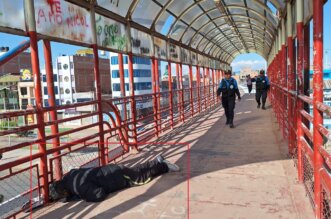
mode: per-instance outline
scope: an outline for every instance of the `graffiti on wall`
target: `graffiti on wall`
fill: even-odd
[[[126,36],[125,26],[122,24],[110,19],[100,15],[96,15],[96,25],[97,37],[98,45],[104,47],[115,49],[121,51],[127,51],[127,48],[128,40]]]
[[[169,44],[169,56],[172,61],[174,61],[179,62],[180,60],[180,48],[177,46],[173,44]]]
[[[122,16],[125,17],[131,4],[133,0],[98,0],[98,6],[102,7],[106,9]]]
[[[45,35],[63,39],[71,40],[86,43],[92,43],[92,37],[90,19],[90,14],[87,10],[73,4],[60,0],[35,0],[35,16],[36,20],[37,32]]]
[[[154,54],[156,58],[163,59],[167,59],[167,46],[166,41],[160,38],[156,37],[154,37],[154,53],[156,54]]]
[[[153,43],[151,36],[148,34],[133,28],[131,28],[131,34],[132,52],[135,54],[141,55],[145,55],[149,56],[152,55],[152,41]]]
[[[191,52],[191,61],[192,65],[197,65],[197,54],[193,52]]]
[[[182,48],[181,51],[181,60],[183,63],[190,64],[190,55],[189,50]]]

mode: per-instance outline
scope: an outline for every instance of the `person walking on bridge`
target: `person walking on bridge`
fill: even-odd
[[[234,117],[235,99],[235,95],[237,95],[240,102],[241,98],[240,93],[239,91],[237,81],[232,77],[231,76],[232,72],[231,71],[227,71],[226,73],[225,71],[225,78],[221,80],[219,87],[217,91],[217,96],[221,96],[221,100],[223,107],[225,111],[226,121],[226,125],[230,125],[230,128],[234,128],[233,121]]]
[[[252,88],[252,80],[250,75],[247,75],[246,77],[246,81],[248,89],[249,95],[251,94]]]
[[[267,76],[265,76],[265,71],[263,70],[261,70],[259,76],[255,78],[256,86],[256,94],[257,108],[260,108],[261,106],[261,97],[262,99],[262,109],[265,110],[266,110],[265,105],[267,97],[267,93],[270,87],[270,83]]]

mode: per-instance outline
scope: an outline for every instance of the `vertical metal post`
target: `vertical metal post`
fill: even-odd
[[[56,99],[54,89],[53,69],[52,64],[51,46],[49,40],[43,40],[44,53],[45,61],[46,79],[47,83],[48,99],[49,106],[53,108],[50,112],[50,116],[52,121],[57,121],[57,111],[55,107],[56,107]],[[55,175],[55,179],[58,180],[62,179],[62,171],[61,158],[59,157],[54,160]],[[56,123],[53,125],[51,125],[51,135],[55,135],[59,133],[58,124]],[[56,137],[51,140],[53,141],[52,142],[53,148],[56,148],[60,146],[60,137]],[[54,153],[53,152],[53,156],[57,156],[61,154],[61,153],[62,152],[58,151]]]
[[[118,55],[119,67],[120,85],[121,96],[123,99],[126,95],[125,77],[124,71],[123,54],[119,53]],[[122,101],[124,102],[122,106],[122,120],[126,122],[127,120],[127,116],[126,101]]]
[[[313,0],[313,28],[314,32],[313,36],[314,48],[314,64],[313,87],[313,133],[314,155],[314,185],[315,207],[315,218],[321,218],[322,209],[321,188],[321,181],[320,170],[323,165],[323,159],[319,151],[323,144],[323,139],[321,134],[319,131],[319,125],[323,124],[323,113],[317,109],[317,102],[323,103],[323,16],[323,8],[324,0]]]
[[[281,21],[281,42],[282,62],[282,77],[283,87],[288,88],[287,85],[287,55],[286,38],[285,21],[284,17]],[[282,114],[283,126],[283,134],[285,139],[286,133],[286,122],[287,124],[287,135],[289,135],[289,130],[290,125],[288,120],[286,118],[286,109],[288,112],[288,102],[289,102],[287,94],[284,90],[283,93],[283,99],[282,103],[284,111]]]
[[[179,65],[180,64],[176,63],[176,76],[177,92],[177,105],[178,113],[177,113],[179,116],[178,120],[182,121],[181,120],[182,116],[182,112],[181,107],[182,106],[181,101],[181,93],[180,88],[181,90],[180,83],[179,69]]]
[[[159,67],[158,63],[159,63],[158,59],[154,57],[155,66],[154,64],[155,72],[155,85],[157,94],[156,94],[157,112],[158,127],[158,131],[160,134],[161,130],[161,106],[160,102],[161,96],[160,91],[159,74]]]
[[[287,3],[287,33],[288,55],[288,64],[287,62],[288,68],[288,90],[290,91],[294,91],[295,87],[295,82],[294,61],[294,42],[292,34],[292,8],[291,3]],[[288,140],[289,146],[288,144],[290,154],[293,155],[295,146],[294,145],[295,141],[294,140],[294,136],[293,130],[295,127],[294,119],[295,115],[293,113],[294,109],[293,104],[292,95],[289,91],[287,95],[288,101],[288,111],[287,115],[288,125]]]
[[[207,105],[206,90],[206,69],[207,68],[203,67],[203,83],[204,91],[203,89],[204,97],[204,111],[208,110],[207,109]]]
[[[152,82],[153,100],[153,104],[154,120],[155,134],[158,138],[159,134],[158,117],[158,110],[157,97],[156,78],[158,74],[156,72],[155,61],[155,57],[152,57],[152,62],[151,60],[152,66]]]
[[[182,65],[180,62],[179,67],[179,73],[180,85],[181,93],[180,91],[181,97],[181,121],[184,122],[185,120],[185,109],[184,94],[183,78]]]
[[[201,94],[200,96],[201,92],[201,83],[200,72],[200,68],[197,64],[196,68],[196,72],[197,76],[196,75],[197,81],[197,90],[198,106],[198,113],[202,112],[201,111],[201,98],[200,100]]]
[[[189,80],[190,96],[190,103],[191,113],[191,117],[195,116],[194,115],[194,109],[193,100],[194,102],[193,97],[193,80],[192,65],[189,65]]]
[[[95,85],[95,89],[97,101],[98,114],[99,132],[99,140],[100,160],[100,165],[106,165],[107,161],[106,162],[105,147],[103,128],[103,119],[102,102],[101,85],[100,80],[99,62],[99,58],[97,42],[97,38],[96,27],[95,16],[94,5],[91,5],[90,11],[91,17],[91,23],[93,42],[92,49],[93,47],[94,63],[94,71]]]
[[[136,104],[135,95],[134,80],[133,61],[133,56],[131,51],[128,55],[128,64],[129,82],[129,91],[131,98],[131,117],[133,124],[132,123],[133,131],[133,145],[132,145],[137,151],[137,127],[136,129],[137,122]]]
[[[207,68],[207,72],[208,82],[208,102],[207,103],[210,108],[211,106],[211,87],[210,72],[210,68]]]
[[[171,61],[168,61],[168,78],[169,94],[169,100],[170,116],[170,123],[172,130],[174,126],[173,121],[173,96],[172,79],[172,74],[171,65]]]
[[[298,90],[297,94],[302,94],[304,93],[303,86],[303,52],[304,48],[303,27],[303,0],[298,0],[296,1],[297,5],[296,11],[297,13],[297,46],[298,44],[297,51],[297,66]],[[299,182],[303,182],[303,174],[302,153],[302,143],[301,141],[303,137],[302,120],[301,112],[300,112],[303,108],[303,101],[298,98],[297,99],[297,137],[298,169],[298,178]]]
[[[45,202],[47,203],[49,198],[48,185],[48,173],[47,156],[47,152],[45,136],[45,129],[43,104],[40,72],[39,65],[38,49],[36,27],[35,23],[34,2],[31,0],[25,0],[25,9],[27,25],[28,30],[28,34],[30,38],[31,62],[34,81],[35,98],[37,115],[38,135],[38,139],[42,142],[39,145],[39,152],[41,155],[40,163],[39,163],[41,179],[42,192],[44,196]]]
[[[212,81],[213,85],[212,83],[213,87],[212,91],[213,93],[213,102],[214,100],[213,105],[217,104],[216,103],[215,94],[215,78],[214,73],[215,73],[214,69],[211,69],[211,73]]]
[[[123,98],[122,111],[122,116],[121,114],[122,119],[122,123],[125,124],[127,123],[127,114],[126,101],[125,96],[126,98],[126,92],[124,68],[123,61],[123,54],[119,53],[118,56],[119,67],[120,85],[121,97]],[[127,140],[129,141],[128,132],[128,131],[125,127],[123,130]],[[125,147],[126,152],[127,151],[129,151],[129,148],[127,144]],[[120,125],[122,125],[121,123]]]
[[[304,27],[304,42],[303,61],[303,66],[304,80],[303,78],[304,84],[304,94],[308,96],[310,95],[310,52],[310,26],[309,21]],[[305,103],[304,104],[304,108],[307,113],[311,112],[310,111],[310,107],[309,104]],[[308,121],[307,120],[306,124],[309,129],[310,126],[310,122]]]

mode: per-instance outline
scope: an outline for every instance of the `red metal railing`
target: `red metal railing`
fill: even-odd
[[[128,152],[130,147],[135,146],[135,132],[139,142],[145,142],[163,132],[199,113],[198,109],[206,110],[218,106],[218,101],[215,100],[216,95],[204,96],[200,99],[196,97],[192,99],[191,93],[197,95],[198,90],[215,90],[217,86],[210,85],[202,88],[195,87],[169,91],[165,91],[152,94],[130,96],[102,101],[103,110],[103,114],[109,116],[109,121],[92,120],[98,115],[98,112],[92,112],[67,118],[57,118],[56,120],[44,121],[45,130],[54,125],[58,125],[79,120],[91,119],[92,121],[77,127],[73,129],[49,133],[45,131],[45,143],[38,137],[30,137],[26,140],[10,146],[2,147],[0,150],[4,157],[17,152],[20,156],[9,162],[2,161],[0,165],[0,172],[9,172],[4,176],[9,177],[16,174],[12,169],[17,167],[26,171],[40,163],[43,153],[38,149],[42,146],[45,150],[47,161],[44,165],[46,166],[47,170],[46,174],[50,182],[57,179],[57,170],[62,174],[66,174],[71,168],[102,165],[102,159],[110,162]],[[98,101],[87,102],[61,106],[47,107],[39,109],[1,113],[0,119],[7,119],[12,120],[29,115],[37,116],[39,114],[44,115],[48,112],[53,112],[57,113],[67,109],[76,109],[77,107],[90,106],[97,107]],[[46,176],[40,173],[38,168],[37,187],[34,186],[32,190],[28,187],[13,196],[24,197],[20,194],[28,194],[32,191],[39,191],[33,196],[41,196],[46,199],[43,192],[48,189],[48,183],[44,184],[42,179]],[[31,131],[36,132],[39,123],[35,122],[26,126],[0,131],[0,136],[4,136],[13,135],[19,131]],[[4,215],[9,217],[21,211],[22,201],[13,203],[13,208]],[[152,108],[154,100],[161,102],[158,107],[156,117]],[[100,147],[100,135],[105,136],[104,147]],[[140,110],[142,104],[150,105],[150,110]],[[118,142],[120,140],[121,144],[116,146],[107,144],[110,142]],[[121,111],[125,106],[128,114],[124,117]],[[60,144],[54,146],[53,139],[59,139]],[[5,203],[11,202],[7,195],[5,197]],[[100,122],[103,127],[102,133],[99,131]],[[202,108],[199,103],[207,103]],[[32,147],[32,154],[27,150]],[[30,166],[31,160],[34,166]],[[29,182],[26,178],[26,182],[29,186]],[[14,191],[16,186],[12,185]],[[134,113],[131,112],[134,107]]]
[[[331,176],[330,172],[331,162],[331,156],[326,144],[330,139],[330,131],[323,126],[323,115],[331,116],[331,108],[323,103],[323,7],[324,1],[317,0],[313,1],[314,41],[314,74],[313,81],[312,98],[307,95],[307,87],[304,88],[304,82],[309,84],[309,54],[310,30],[309,23],[304,27],[302,18],[303,12],[303,5],[302,1],[298,1],[297,12],[298,16],[297,25],[297,48],[294,47],[294,38],[290,34],[285,47],[285,42],[277,41],[282,46],[268,67],[268,72],[272,82],[270,95],[275,115],[283,134],[284,139],[288,139],[289,153],[297,162],[299,181],[304,183],[315,212],[315,218],[331,218]],[[295,65],[294,60],[297,60],[297,72],[294,71]],[[307,111],[311,105],[313,112]],[[303,73],[308,76],[303,78]],[[297,53],[294,53],[294,49],[297,49]],[[287,14],[292,14],[289,10]]]

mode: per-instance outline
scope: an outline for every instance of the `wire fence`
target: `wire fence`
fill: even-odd
[[[313,207],[314,205],[314,171],[312,166],[305,154],[303,150],[302,155],[303,174],[303,182],[306,189],[307,194],[312,205]]]
[[[38,165],[33,165],[35,166],[30,167],[20,170],[18,170],[8,175],[1,177],[0,189],[3,199],[0,205],[0,218],[6,218],[11,216],[21,211],[28,209],[30,205],[29,205],[32,195],[32,199],[40,197],[39,188],[40,188],[39,181],[39,174]]]

